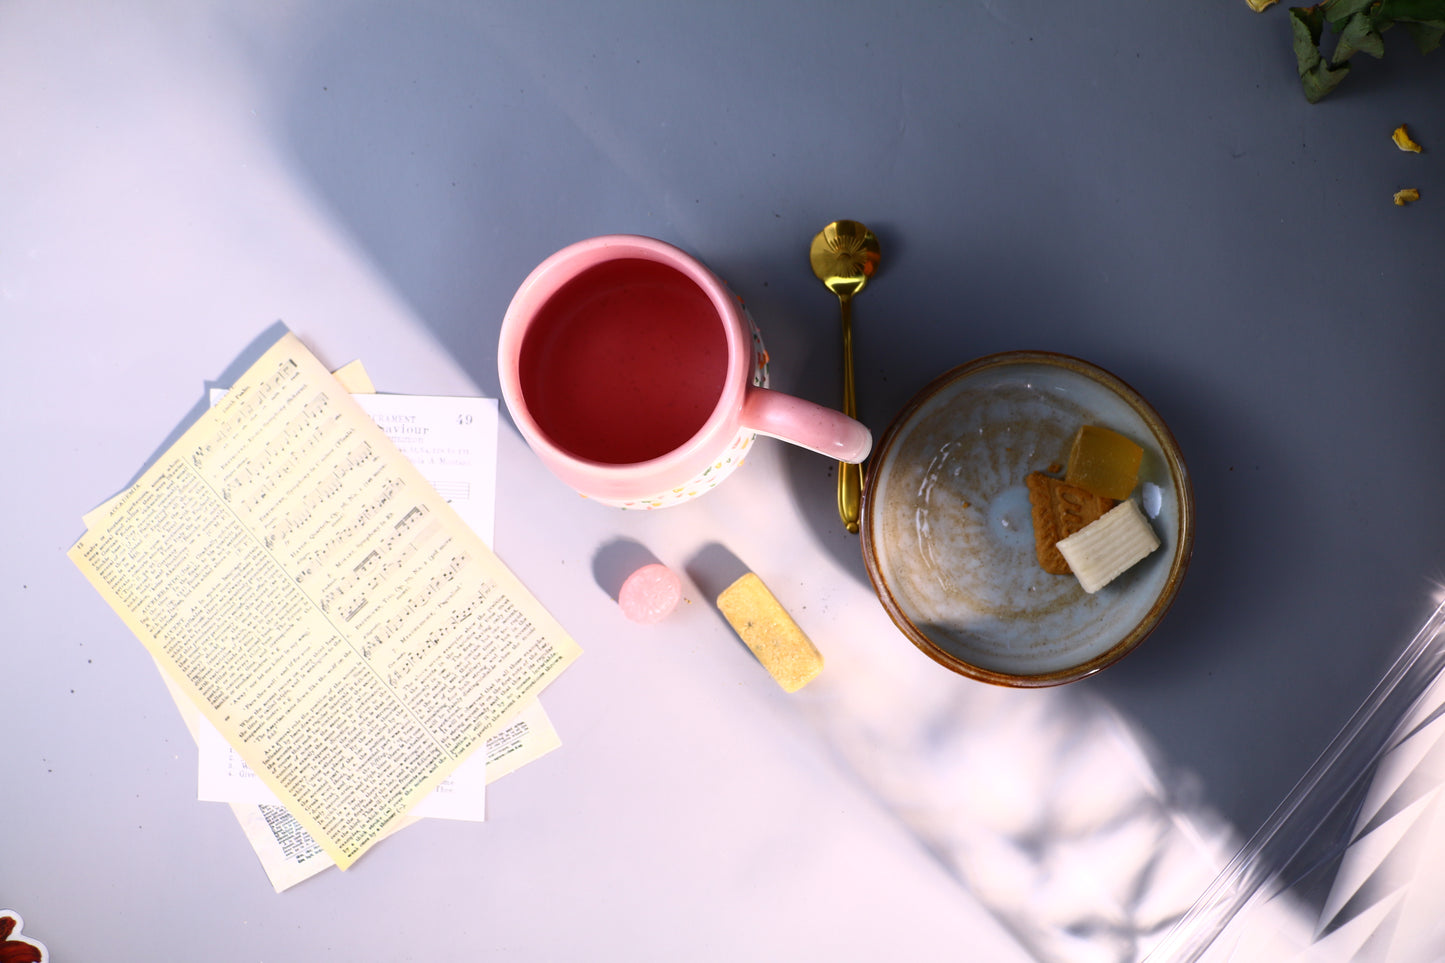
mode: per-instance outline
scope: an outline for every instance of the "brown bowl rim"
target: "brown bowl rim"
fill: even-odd
[[[909,419],[934,395],[958,379],[992,368],[1021,364],[1041,364],[1068,369],[1105,385],[1126,401],[1147,424],[1161,448],[1173,480],[1180,518],[1179,534],[1166,583],[1149,610],[1124,638],[1106,651],[1078,665],[1041,674],[1021,674],[1001,672],[970,663],[939,647],[910,621],[882,578],[872,532],[872,509],[878,472],[867,471],[862,495],[861,524],[861,547],[866,570],[875,592],[891,620],[917,648],[953,672],[987,683],[1014,688],[1044,688],[1084,679],[1113,664],[1137,648],[1158,625],[1176,597],[1193,552],[1194,522],[1194,499],[1190,477],[1177,441],[1160,415],[1139,392],[1122,379],[1098,365],[1071,355],[1053,351],[1019,350],[993,353],[956,366],[933,379],[914,395],[892,419],[870,457],[870,467],[881,464]]]

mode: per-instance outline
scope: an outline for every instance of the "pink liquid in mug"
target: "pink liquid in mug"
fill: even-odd
[[[651,460],[679,447],[697,433],[715,409],[727,376],[728,348],[724,328],[708,295],[689,278],[668,265],[644,259],[623,259],[592,266],[562,286],[539,311],[526,336],[519,355],[519,386],[535,422],[554,444],[579,458],[610,464],[629,464]]]

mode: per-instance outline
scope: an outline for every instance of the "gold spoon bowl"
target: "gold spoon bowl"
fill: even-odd
[[[878,238],[866,226],[856,221],[841,220],[830,223],[814,237],[810,247],[810,262],[814,273],[839,300],[843,351],[843,411],[850,417],[857,418],[856,393],[852,349],[851,299],[865,287],[882,258]],[[838,470],[838,506],[840,517],[849,533],[858,533],[860,526],[862,481],[862,465],[839,462]]]

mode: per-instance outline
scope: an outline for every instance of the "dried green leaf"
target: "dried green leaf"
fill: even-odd
[[[1332,56],[1333,63],[1341,64],[1356,52],[1363,52],[1377,59],[1382,58],[1384,54],[1384,45],[1383,38],[1369,16],[1363,13],[1358,13],[1349,19],[1344,26]]]
[[[1334,89],[1344,78],[1350,69],[1349,63],[1333,65],[1321,60],[1313,70],[1301,75],[1301,79],[1307,101],[1312,104],[1316,103]]]
[[[1445,0],[1381,0],[1375,17],[1397,21],[1412,21],[1416,22],[1445,21]]]
[[[1297,60],[1298,72],[1302,78],[1316,68],[1322,60],[1319,48],[1319,43],[1324,23],[1324,15],[1318,7],[1306,8],[1293,7],[1288,9],[1293,39],[1293,49]]]
[[[1397,23],[1403,24],[1419,50],[1426,54],[1445,44],[1445,0],[1323,0],[1313,6],[1289,8],[1293,48],[1306,98],[1312,103],[1318,102],[1342,81],[1349,68],[1348,59],[1359,51],[1380,59],[1384,53],[1383,33]],[[1339,35],[1330,58],[1326,60],[1320,49],[1323,28],[1328,22]]]
[[[1422,22],[1406,21],[1401,24],[1412,38],[1421,54],[1429,53],[1439,47],[1445,37],[1445,21],[1432,21]]]
[[[1337,27],[1343,22],[1364,11],[1378,0],[1327,0],[1322,6],[1325,19],[1333,26]]]

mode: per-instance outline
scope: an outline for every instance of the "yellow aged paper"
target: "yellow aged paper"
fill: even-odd
[[[333,374],[350,394],[375,394],[374,384],[360,360],[356,359],[336,370]]]
[[[168,672],[338,865],[345,868],[389,830],[469,753],[480,747],[580,653],[575,643],[444,501],[293,334],[284,336],[130,488],[98,514],[69,555]]]

